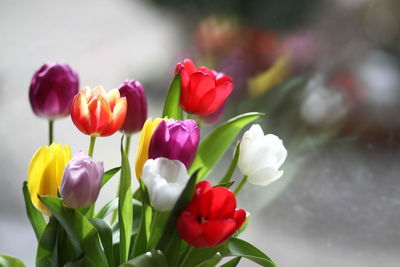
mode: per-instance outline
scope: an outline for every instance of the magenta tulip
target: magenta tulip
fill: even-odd
[[[161,157],[167,158],[171,160],[180,160],[186,167],[188,169],[192,163],[196,154],[200,138],[200,130],[196,122],[193,120],[176,121],[171,119],[166,121],[161,121],[155,130],[150,141],[149,152],[149,159],[155,159]]]
[[[31,82],[29,92],[29,97],[32,109],[37,116],[46,118],[50,120],[53,120],[57,118],[68,116],[70,113],[70,108],[72,100],[79,90],[79,80],[77,72],[68,65],[60,63],[45,63],[34,75]]]
[[[103,162],[96,162],[89,156],[85,155],[83,151],[76,154],[66,167],[64,171],[60,192],[64,203],[75,209],[86,207],[94,203],[99,195],[104,169]]]
[[[120,130],[126,134],[130,135],[141,130],[147,117],[147,102],[146,98],[142,84],[138,81],[131,80],[127,80],[119,87],[120,97],[126,97],[128,106],[127,113],[124,123]]]

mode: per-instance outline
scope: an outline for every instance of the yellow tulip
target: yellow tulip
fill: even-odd
[[[290,62],[291,58],[290,54],[286,53],[279,57],[277,61],[273,65],[272,67],[259,74],[252,78],[248,82],[248,91],[251,97],[255,97],[259,96],[268,91],[268,90],[282,82],[288,75],[290,72]]]
[[[152,136],[154,131],[158,125],[163,119],[157,118],[153,121],[152,122],[152,118],[148,118],[144,124],[142,129],[140,138],[138,148],[136,155],[136,159],[135,168],[136,176],[138,180],[141,178],[142,174],[142,170],[144,165],[148,158],[148,152],[151,139]],[[167,119],[165,118],[164,118],[165,121]]]
[[[43,196],[47,195],[56,196],[58,192],[61,182],[64,169],[71,158],[71,150],[68,145],[62,146],[53,142],[50,146],[42,146],[37,150],[31,160],[28,171],[28,187],[32,203],[39,210],[47,215],[51,215],[51,213],[40,200],[37,195]]]

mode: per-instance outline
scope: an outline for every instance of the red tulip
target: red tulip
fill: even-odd
[[[111,90],[107,95],[101,85],[92,90],[89,88],[85,88],[74,97],[71,107],[71,117],[73,122],[82,133],[93,136],[108,136],[113,134],[120,129],[125,119],[127,111],[127,101],[125,97],[121,98],[118,90]]]
[[[214,112],[222,105],[233,90],[232,79],[228,76],[222,73],[218,73],[211,69],[204,67],[197,68],[190,59],[185,59],[182,63],[178,63],[175,71],[176,73],[180,72],[181,76],[181,85],[180,106],[187,112],[199,115],[208,115]]]
[[[185,210],[181,214],[178,219],[177,226],[178,232],[182,239],[193,246],[198,248],[218,246],[224,242],[236,232],[243,224],[246,218],[246,212],[242,209],[236,210],[236,200],[234,194],[225,187],[212,187],[210,183],[206,181],[202,181],[196,185],[194,197]]]

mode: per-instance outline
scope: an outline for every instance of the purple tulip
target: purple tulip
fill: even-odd
[[[29,97],[32,109],[37,116],[46,118],[51,120],[62,117],[68,116],[70,113],[70,108],[72,100],[79,90],[79,80],[78,75],[75,70],[70,67],[69,65],[60,63],[45,63],[34,75],[31,82],[29,92]]]
[[[119,90],[121,97],[126,97],[128,106],[127,113],[124,123],[120,130],[126,134],[130,135],[141,130],[146,120],[147,116],[147,102],[146,98],[142,84],[138,81],[130,80],[126,80],[119,88]]]
[[[96,162],[89,156],[85,155],[83,151],[79,151],[69,162],[64,171],[60,193],[65,204],[75,209],[86,207],[94,203],[99,195],[104,169],[103,162]]]
[[[162,157],[172,160],[180,160],[188,169],[193,161],[197,151],[200,137],[200,130],[196,122],[193,120],[176,121],[171,119],[167,121],[161,121],[155,130],[150,141],[149,152],[149,159],[154,159]]]

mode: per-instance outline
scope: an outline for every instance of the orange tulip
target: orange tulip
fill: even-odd
[[[118,90],[114,89],[107,93],[107,95],[102,86],[98,86],[91,90],[90,88],[86,87],[74,97],[71,107],[71,117],[73,122],[82,133],[95,137],[100,136],[107,136],[111,135],[120,129],[125,119],[127,111],[127,101],[125,97],[121,98]]]

